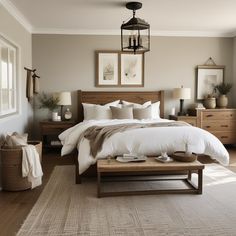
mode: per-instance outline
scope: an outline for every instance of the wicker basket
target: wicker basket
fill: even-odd
[[[25,178],[22,177],[22,151],[21,147],[12,148],[5,146],[0,149],[1,163],[1,173],[2,185],[2,189],[8,191],[16,191],[25,190],[31,188],[31,184],[32,183],[28,182],[27,177]],[[40,141],[29,141],[28,144],[36,145],[35,146],[38,153],[39,153],[40,161],[42,160],[42,142]]]

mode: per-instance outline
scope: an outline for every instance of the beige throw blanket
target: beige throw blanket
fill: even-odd
[[[34,145],[27,145],[22,147],[22,176],[24,177],[28,177],[28,181],[31,182],[31,187],[32,189],[42,184],[42,178],[43,174],[41,165],[39,155]]]
[[[85,130],[81,135],[79,139],[79,141],[83,138],[85,138],[89,140],[90,144],[90,150],[92,157],[96,157],[97,153],[102,149],[102,146],[105,140],[114,134],[119,133],[117,132],[122,132],[133,129],[145,128],[160,127],[172,127],[187,126],[191,126],[185,122],[177,121],[173,121],[175,122],[165,122],[149,124],[141,124],[137,123],[123,124],[104,126],[92,126]]]

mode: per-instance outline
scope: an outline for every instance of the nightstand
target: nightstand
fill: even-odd
[[[169,115],[169,118],[170,120],[183,121],[187,123],[188,123],[193,126],[197,126],[197,116],[181,116]]]
[[[43,146],[44,150],[46,148],[50,149],[61,148],[62,146],[57,136],[65,130],[77,124],[76,123],[75,121],[42,121],[41,120],[40,125],[41,138],[43,142]]]

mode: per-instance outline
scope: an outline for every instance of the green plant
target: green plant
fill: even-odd
[[[233,85],[230,83],[225,83],[223,82],[215,86],[215,89],[218,90],[219,93],[223,95],[225,95],[229,93]]]
[[[59,102],[59,98],[49,94],[43,93],[39,95],[38,99],[40,104],[39,108],[46,108],[50,110],[51,111],[55,110],[57,107]]]

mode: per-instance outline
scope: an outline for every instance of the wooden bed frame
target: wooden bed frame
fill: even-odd
[[[83,120],[83,108],[82,103],[87,103],[98,104],[102,105],[116,100],[125,100],[125,101],[137,103],[142,104],[148,101],[150,101],[155,102],[160,101],[160,117],[163,118],[164,116],[164,91],[131,91],[133,92],[127,91],[118,91],[120,92],[114,91],[84,91],[78,90],[78,122],[82,122]],[[76,184],[81,183],[81,179],[79,173],[79,169],[77,157],[75,157],[76,173]],[[93,170],[91,170],[95,168],[89,168],[91,169],[85,172],[96,172]]]

